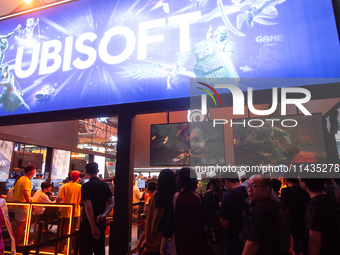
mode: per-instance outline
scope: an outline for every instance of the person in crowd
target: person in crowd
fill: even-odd
[[[16,250],[15,243],[14,235],[12,229],[8,213],[8,209],[6,203],[4,199],[0,199],[0,226],[1,226],[6,226],[11,240],[11,250],[12,254],[15,254]],[[0,255],[3,255],[5,250],[3,239],[2,231],[1,227],[0,228]]]
[[[157,187],[157,189],[154,193],[149,202],[148,214],[147,215],[145,229],[146,255],[159,255],[160,248],[162,237],[162,233],[158,231],[159,224],[167,204],[170,196],[176,192],[175,175],[173,171],[169,169],[164,169],[160,172]]]
[[[40,172],[38,175],[37,173],[35,179],[42,179],[42,175],[43,176]]]
[[[136,203],[140,201],[140,200],[143,196],[143,192],[141,192],[137,185],[137,183],[135,179],[133,179],[133,203]]]
[[[334,200],[323,191],[325,182],[325,179],[317,179],[301,178],[300,181],[301,188],[307,191],[311,198],[310,202],[308,205],[306,217],[306,226],[309,230],[309,240],[308,255],[320,255],[339,254],[340,248],[340,226],[338,214],[338,208]]]
[[[137,188],[137,183],[135,179],[133,179],[133,203],[137,203],[141,201],[140,200],[143,196],[143,191],[142,193],[138,187]],[[133,208],[133,217],[135,218],[139,217],[138,216],[139,205],[134,205]]]
[[[282,206],[285,211],[289,221],[290,231],[294,241],[294,250],[297,255],[302,253],[307,254],[308,250],[308,231],[306,228],[306,216],[307,206],[310,200],[309,194],[304,190],[300,186],[298,178],[287,178],[285,180],[287,187],[281,190],[281,198]]]
[[[144,197],[145,205],[149,204],[149,202],[152,196],[156,190],[157,188],[157,184],[154,182],[149,182],[147,189],[148,192],[144,195]]]
[[[248,180],[247,191],[249,197],[256,205],[253,213],[249,231],[242,255],[256,254],[269,255],[285,255],[290,254],[290,236],[288,220],[281,206],[271,198],[271,190],[272,186],[270,178],[267,178],[262,175],[254,175]]]
[[[105,240],[106,216],[112,211],[114,204],[111,191],[107,183],[101,180],[97,177],[98,169],[98,164],[95,162],[90,162],[85,166],[86,170],[86,174],[89,181],[81,186],[81,200],[84,205],[84,213],[81,224],[80,233],[80,238],[79,255],[92,255],[93,252],[96,255],[105,255]]]
[[[253,176],[254,175],[250,172],[246,172],[246,177],[248,178],[244,180],[241,185],[245,187],[247,187],[249,179],[249,178]],[[281,203],[281,200],[280,199],[274,191],[272,187],[271,190],[271,196],[273,200],[279,203]],[[269,175],[265,175],[265,178],[270,178],[270,176]]]
[[[6,202],[13,202],[14,196],[14,188],[17,181],[20,177],[19,175],[16,175],[14,179],[15,179],[14,185],[13,188],[12,187],[9,191],[8,189],[6,200]]]
[[[246,188],[242,186],[239,180],[238,174],[232,172],[228,174],[228,178],[225,178],[225,186],[227,190],[223,197],[220,211],[219,216],[222,227],[226,229],[225,237],[223,241],[224,247],[224,254],[233,255],[238,255],[242,254],[244,244],[239,237],[242,229],[242,209],[244,201],[248,196]]]
[[[36,216],[40,216],[40,220],[47,221],[51,221],[58,218],[58,213],[57,215],[58,208],[56,207],[51,207],[35,206],[34,208],[34,212]],[[46,182],[41,183],[41,190],[36,191],[33,196],[32,201],[32,202],[41,203],[53,203],[50,199],[46,193],[50,192],[52,188],[52,184],[48,181],[44,181]]]
[[[82,185],[83,184],[85,183],[85,174],[86,173],[82,172],[79,181],[78,179],[78,183]]]
[[[199,255],[205,254],[206,242],[204,231],[203,209],[200,197],[195,191],[197,186],[197,180],[195,171],[183,166],[177,173],[177,187],[179,191],[172,196],[170,196],[166,210],[162,218],[162,222],[160,226],[160,229],[162,233],[162,241],[160,251],[161,255],[165,255],[167,240],[172,237],[171,248],[171,254],[184,255],[192,254]]]
[[[17,181],[14,187],[14,195],[13,202],[31,202],[31,180],[36,173],[36,166],[29,164],[24,169],[25,175],[20,177]],[[28,206],[17,206],[13,207],[15,214],[15,220],[14,235],[16,242],[17,247],[20,244],[22,233],[26,225],[26,221],[28,210]]]
[[[78,225],[80,214],[81,190],[81,185],[77,183],[80,177],[80,171],[72,171],[69,175],[69,182],[61,186],[58,193],[57,198],[57,203],[68,203],[75,204],[73,223],[72,230],[76,229]],[[61,228],[60,235],[63,236],[68,234],[70,220],[71,214],[71,208],[62,208],[60,216],[61,218]],[[66,243],[67,239],[60,241],[59,252],[63,252],[66,248]]]
[[[340,213],[340,179],[338,178],[333,178],[332,180],[332,184],[328,185],[327,184],[324,188],[325,193],[332,197],[333,201],[335,201],[338,206]]]
[[[219,198],[220,186],[218,180],[214,179],[210,179],[208,183],[206,188],[206,192],[204,196],[204,200],[205,212],[207,216],[208,233],[212,244],[219,244],[221,240],[221,234],[222,230],[219,218],[218,216],[219,212],[219,204],[221,201],[220,196]]]
[[[275,178],[273,178],[271,179],[272,183],[273,190],[276,195],[276,196],[280,198],[281,190],[281,188],[282,184],[280,180]]]

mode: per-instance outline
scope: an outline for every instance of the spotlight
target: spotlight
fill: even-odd
[[[46,4],[44,0],[32,0],[34,1],[30,0],[22,0],[28,4],[31,4],[35,6],[41,6]]]

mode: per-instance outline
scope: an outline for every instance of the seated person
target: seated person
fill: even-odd
[[[54,203],[49,198],[46,193],[50,191],[51,193],[52,185],[49,181],[46,181],[41,184],[41,190],[36,191],[32,199],[32,202],[39,203]],[[46,220],[51,221],[58,218],[58,213],[57,215],[58,207],[46,207],[46,208],[42,206],[34,206],[34,211],[36,215],[41,217],[39,218],[42,220]]]

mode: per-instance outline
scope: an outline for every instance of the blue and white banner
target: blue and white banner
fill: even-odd
[[[71,3],[0,22],[0,59],[1,75],[0,84],[4,89],[0,97],[0,115],[7,115],[68,109],[185,97],[190,97],[190,78],[200,77],[281,78],[340,78],[340,60],[339,43],[331,0],[149,0],[121,1],[93,0],[81,0]],[[213,71],[219,66],[226,67],[221,71]]]

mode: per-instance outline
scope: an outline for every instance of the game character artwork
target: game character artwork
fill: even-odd
[[[312,78],[329,79],[325,83],[339,82],[340,53],[332,0],[315,0],[311,6],[304,0],[193,0],[188,1],[172,0],[128,0],[124,1],[88,0],[78,0],[33,12],[2,20],[0,28],[0,72],[5,74],[1,80],[2,86],[7,88],[2,95],[2,101],[12,92],[13,100],[0,103],[0,116],[7,115],[45,112],[92,107],[123,104],[199,96],[203,91],[191,90],[191,85],[199,79],[213,80],[222,78],[233,79],[232,83],[244,89],[243,80],[263,78]],[[253,90],[272,89],[273,85],[258,82]],[[299,86],[295,84],[282,84],[282,86]],[[15,102],[10,108],[5,102]],[[314,81],[309,81],[306,85],[315,85]],[[2,71],[8,65],[7,74]],[[321,37],[319,31],[324,31]]]
[[[300,115],[293,117],[298,122],[298,126],[292,127],[272,126],[272,122],[264,122],[263,126],[259,127],[255,127],[238,125],[233,127],[235,165],[260,164],[310,163],[326,162],[325,144],[323,138],[323,132],[321,116],[317,114],[310,116]],[[282,117],[275,117],[281,120]],[[254,126],[260,123],[253,123]]]
[[[9,33],[6,35],[0,35],[0,72],[2,81],[0,82],[0,86],[5,88],[0,96],[0,104],[2,104],[2,110],[6,113],[10,112],[11,113],[15,112],[18,108],[22,108],[26,112],[31,112],[31,109],[28,104],[26,104],[23,98],[23,92],[18,82],[13,73],[9,71],[9,67],[8,63],[12,61],[10,61],[3,64],[5,56],[5,52],[9,45],[7,38],[11,37],[16,33],[25,33],[25,39],[31,39],[33,36],[33,31],[34,27],[38,24],[39,20],[38,18],[35,23],[33,18],[29,18],[27,21],[26,28],[20,31],[21,25],[19,24],[14,31]],[[21,39],[17,36],[13,36],[16,40]],[[15,46],[10,46],[11,51]]]
[[[21,27],[21,25],[18,25],[16,29],[14,29],[14,31],[9,33],[6,35],[0,35],[0,69],[2,66],[5,55],[5,52],[8,47],[8,43],[9,45],[7,38],[8,38],[14,35]],[[1,73],[1,68],[0,71]]]
[[[18,31],[19,35],[20,36],[15,36],[15,39],[18,40],[28,40],[32,38],[34,34],[34,30],[35,28],[39,23],[39,18],[35,19],[34,17],[30,17],[32,18],[28,18],[26,22],[26,27],[23,29]],[[38,31],[40,35],[40,28]],[[20,35],[23,34],[23,36]]]
[[[193,166],[198,165],[221,164],[225,164],[224,145],[224,138],[223,127],[216,127],[216,129],[211,129],[212,122],[203,122],[201,123],[182,123],[174,124],[152,125],[151,128],[151,150],[150,154],[151,158],[151,165],[163,166],[170,165],[176,165],[180,166],[189,165]]]
[[[2,103],[3,105],[2,110],[6,112],[14,112],[20,107],[29,112],[31,111],[30,107],[26,104],[22,97],[23,94],[19,84],[18,83],[14,76],[11,72],[8,71],[9,67],[7,64],[2,70],[1,76],[2,80],[0,83],[0,86],[4,87],[2,94],[0,96],[0,104]]]

